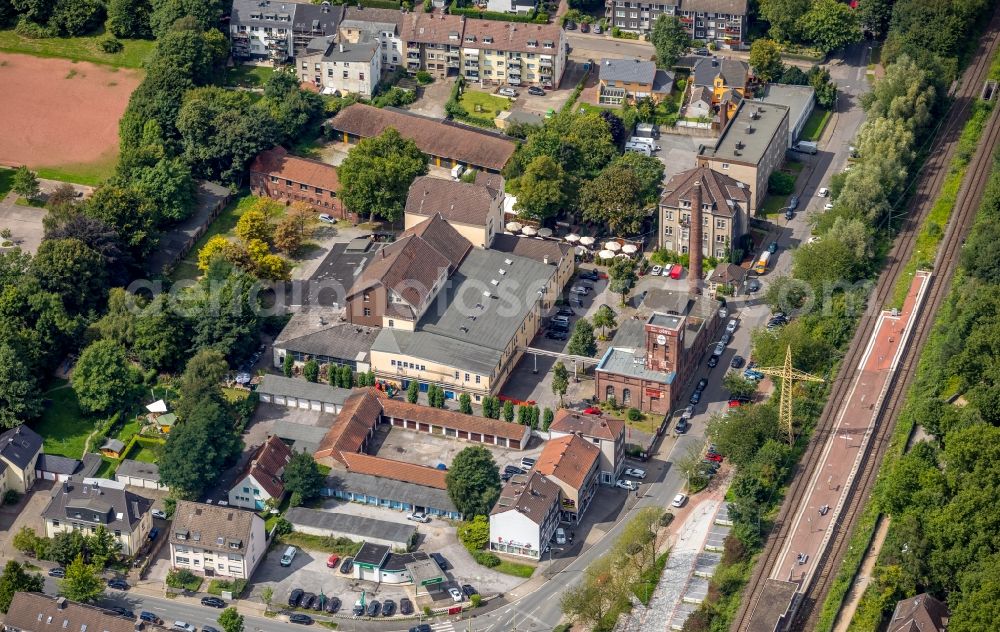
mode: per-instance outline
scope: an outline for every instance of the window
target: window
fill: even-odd
[[[615,390],[613,385],[608,385],[606,388],[606,395],[605,399],[608,400],[613,399],[615,396]]]
[[[716,219],[716,228],[718,228],[722,229],[726,228],[726,220],[724,219]]]
[[[397,364],[395,359],[392,359],[391,362],[391,366],[396,366],[396,364]]]
[[[726,236],[723,234],[717,234],[716,237],[716,242],[723,243],[727,242],[726,241]]]
[[[343,79],[348,79],[348,71],[344,70],[346,71],[343,71],[342,76]]]
[[[248,487],[243,487],[242,489],[243,493],[247,494],[248,493],[250,492],[250,488]]]
[[[180,556],[176,556],[176,562],[179,564],[189,564],[190,562],[189,558]]]
[[[59,527],[60,525],[59,520],[55,519],[53,519],[52,522],[52,526],[55,527]]]
[[[470,374],[469,373],[465,373],[464,377],[464,381],[468,382],[470,378]]]
[[[270,176],[270,181],[273,183],[277,183],[279,179],[275,176]]]
[[[371,316],[371,309],[366,307],[363,311],[363,315],[367,317],[367,316]]]
[[[475,382],[476,384],[480,384],[481,382],[481,377],[480,375],[476,375],[475,378]]]
[[[724,170],[728,170],[730,166],[729,163],[722,163],[721,168]]]
[[[624,388],[622,392],[622,404],[629,404],[631,401],[631,393],[629,388]]]
[[[363,295],[363,301],[366,302],[370,302],[370,293],[368,292],[364,292]]]
[[[666,220],[673,220],[674,215],[672,210],[665,210],[664,212],[664,216]]]
[[[309,187],[307,184],[300,184],[300,190],[307,191],[308,191]]]
[[[362,71],[360,74],[359,72],[359,80],[364,81],[365,79],[365,75]]]
[[[481,395],[477,395],[479,394],[475,395],[475,400],[476,402],[480,402],[481,400]]]
[[[664,234],[667,235],[673,235],[673,231],[672,227],[665,227],[664,230]]]
[[[114,532],[115,537],[120,538],[121,536],[121,531],[120,529],[116,529]]]
[[[388,326],[389,328],[393,328],[394,326],[394,320],[390,319],[389,321],[388,319]]]

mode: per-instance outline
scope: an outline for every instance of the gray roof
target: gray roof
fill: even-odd
[[[102,524],[110,531],[119,530],[130,533],[138,527],[141,519],[151,508],[152,501],[146,498],[125,490],[123,485],[117,482],[103,479],[84,479],[78,476],[72,476],[64,483],[53,488],[51,501],[42,513],[42,518],[64,520],[68,518],[93,525]]]
[[[36,470],[61,475],[73,475],[82,465],[81,461],[77,459],[73,459],[57,455],[48,455],[43,453],[39,455],[38,461],[36,463]]]
[[[438,510],[459,513],[445,490],[390,479],[335,469],[326,479],[324,484],[325,488],[374,496],[384,499],[396,500],[417,506],[433,508]]]
[[[767,103],[772,103],[787,106],[789,110],[789,125],[799,119],[803,111],[809,108],[815,97],[815,90],[810,86],[805,86],[781,84],[768,84],[765,90],[765,96],[758,100]]]
[[[123,441],[116,439],[107,439],[100,449],[107,449],[116,452],[120,452],[126,447]]]
[[[124,476],[156,482],[161,481],[157,464],[138,461],[130,459],[123,459],[119,465],[115,473],[116,479]]]
[[[370,62],[377,52],[379,45],[368,33],[364,33],[356,44],[345,40],[334,42],[334,36],[316,37],[307,44],[306,53],[313,53],[323,52],[322,61],[335,62]]]
[[[375,519],[344,513],[336,513],[300,507],[293,507],[287,511],[285,517],[294,527],[298,525],[355,535],[360,539],[367,537],[395,542],[402,544],[410,542],[416,531],[416,527],[412,525]]]
[[[295,2],[279,0],[233,0],[230,21],[234,25],[286,28],[293,28],[298,31],[318,31],[328,35],[334,34],[338,23],[343,14],[342,6],[324,6],[311,4],[307,2]]]
[[[653,92],[660,93],[666,93],[668,94],[673,91],[675,74],[672,72],[664,70],[657,70],[654,77],[653,86]]]
[[[731,162],[748,163],[754,165],[758,164],[765,154],[781,128],[784,121],[787,127],[789,108],[785,106],[776,104],[764,104],[744,100],[716,142],[714,147],[703,147],[699,153],[700,157]],[[787,139],[783,136],[778,141],[784,148]],[[752,127],[752,132],[747,130]]]
[[[615,374],[628,376],[671,385],[676,376],[676,372],[662,372],[647,369],[645,363],[646,352],[645,345],[645,321],[638,319],[628,319],[621,324],[613,339],[612,344],[599,363],[596,370]]]
[[[305,380],[292,378],[266,373],[257,389],[259,393],[292,397],[342,405],[350,394],[350,389],[337,388],[323,383],[313,383]]]
[[[343,16],[343,5],[326,6],[304,2],[296,5],[293,15],[294,29],[301,31],[309,30],[314,31],[320,31],[325,35],[336,35],[338,25]]]
[[[701,57],[694,65],[692,80],[694,86],[713,86],[716,75],[723,75],[726,87],[745,87],[749,71],[749,65],[741,60],[727,58]]]
[[[431,305],[413,332],[385,328],[381,331],[372,346],[372,350],[406,355],[459,367],[487,375],[498,365],[501,356],[529,311],[535,308],[539,289],[544,288],[556,271],[556,260],[547,265],[529,258],[475,247],[470,251]]]
[[[686,11],[693,11],[701,13],[717,13],[737,15],[747,15],[748,0],[682,0],[681,5],[681,10]]]
[[[22,470],[27,468],[42,449],[43,443],[41,436],[30,428],[21,425],[0,434],[0,458]]]
[[[372,8],[359,6],[347,6],[343,20],[340,28],[351,28],[361,30],[367,30],[371,32],[390,32],[398,33],[403,15],[401,11],[393,9]]]
[[[652,85],[656,72],[655,64],[651,61],[641,60],[633,58],[622,59],[602,58],[600,63],[599,80],[604,81],[612,81],[635,82]]]
[[[275,341],[274,346],[281,349],[318,356],[324,356],[352,362],[367,362],[371,348],[377,334],[377,328],[362,327],[349,323],[339,322],[339,318],[325,311],[317,312],[302,310],[294,314]]]

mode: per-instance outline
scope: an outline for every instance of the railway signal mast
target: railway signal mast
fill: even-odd
[[[822,383],[823,379],[795,369],[792,364],[792,357],[790,344],[786,348],[785,362],[783,366],[778,367],[754,368],[759,372],[769,376],[781,378],[781,390],[779,410],[780,416],[780,422],[787,432],[789,445],[794,445],[794,430],[793,419],[792,390],[794,382],[799,381],[817,382]]]

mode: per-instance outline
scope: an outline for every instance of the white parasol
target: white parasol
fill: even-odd
[[[538,236],[540,237],[547,238],[551,237],[553,233],[552,229],[545,227],[538,229]]]
[[[572,233],[565,236],[565,240],[571,243],[574,243],[581,240],[580,236]]]
[[[580,244],[586,246],[592,246],[595,242],[595,238],[588,236],[584,236],[580,238]]]
[[[598,254],[599,258],[604,259],[611,259],[615,257],[615,253],[609,250],[601,250]]]
[[[523,226],[521,233],[527,236],[532,236],[536,235],[538,231],[534,228],[530,226]]]
[[[519,232],[522,228],[522,224],[513,221],[506,223],[506,229],[511,232]]]
[[[604,249],[609,250],[615,252],[621,250],[621,244],[615,241],[610,241],[604,244]]]
[[[577,255],[584,255],[590,251],[585,247],[583,246],[576,246],[575,251]]]
[[[622,252],[628,254],[633,254],[637,252],[637,247],[632,244],[627,244],[622,247]]]

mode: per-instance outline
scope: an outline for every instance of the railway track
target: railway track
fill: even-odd
[[[738,632],[748,630],[753,611],[762,594],[765,581],[770,577],[805,500],[806,492],[840,410],[856,375],[861,356],[876,326],[879,314],[891,296],[897,280],[912,254],[920,228],[942,187],[961,132],[988,74],[990,62],[1000,43],[1000,12],[999,8],[994,14],[936,135],[918,181],[917,188],[907,207],[908,212],[853,337],[815,431],[800,461],[773,529],[746,589],[731,630]],[[863,459],[863,465],[857,474],[829,545],[819,559],[814,579],[804,593],[796,596],[792,629],[810,629],[842,559],[856,518],[870,494],[898,412],[935,313],[947,292],[957,261],[957,253],[972,222],[989,173],[989,164],[1000,133],[1000,117],[995,109],[977,151],[966,173],[973,177],[964,182],[939,252],[924,309],[917,317],[911,342],[902,358]]]

